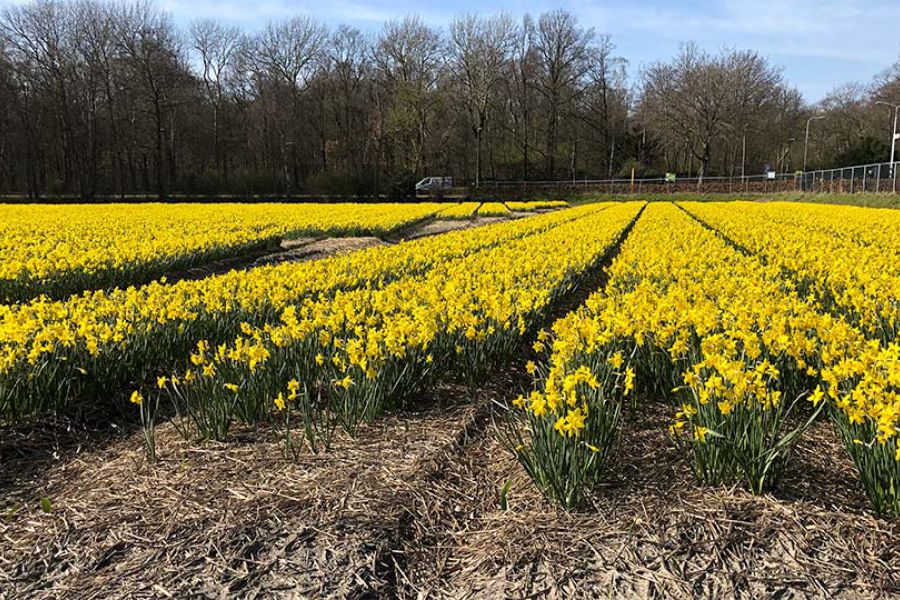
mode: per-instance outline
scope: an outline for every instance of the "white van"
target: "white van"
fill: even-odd
[[[452,177],[427,177],[417,183],[415,187],[416,193],[424,193],[448,189],[453,186],[453,181]]]

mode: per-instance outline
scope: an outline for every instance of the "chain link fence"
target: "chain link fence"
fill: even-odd
[[[538,195],[555,195],[560,197],[596,193],[621,194],[696,193],[767,193],[797,191],[817,193],[898,193],[900,162],[851,166],[842,168],[790,173],[769,173],[743,176],[689,177],[623,178],[594,180],[580,179],[549,181],[486,181],[476,190],[471,190],[477,196],[528,197]]]

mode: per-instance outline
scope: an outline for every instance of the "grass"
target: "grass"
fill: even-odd
[[[855,194],[843,193],[815,193],[793,192],[764,193],[677,193],[665,194],[661,193],[647,194],[595,194],[569,200],[571,204],[575,205],[589,202],[633,200],[638,199],[648,201],[733,201],[740,200],[759,201],[763,200],[772,201],[805,202],[851,205],[879,208],[900,208],[900,194],[880,193],[859,193]]]

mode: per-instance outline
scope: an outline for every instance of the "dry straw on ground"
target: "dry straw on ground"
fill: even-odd
[[[518,369],[509,369],[469,403],[463,389],[445,385],[417,411],[391,416],[368,427],[356,441],[342,436],[331,453],[305,456],[297,463],[283,460],[275,434],[265,428],[239,430],[227,444],[200,445],[184,441],[168,426],[160,428],[161,463],[147,465],[139,433],[99,440],[93,448],[61,443],[59,457],[30,470],[28,457],[4,457],[6,505],[12,509],[0,526],[0,595],[7,597],[255,597],[666,597],[891,597],[900,594],[897,523],[871,517],[829,425],[822,423],[801,445],[779,495],[755,497],[740,489],[697,488],[678,452],[667,442],[664,425],[671,409],[646,399],[639,414],[629,415],[614,474],[582,510],[566,515],[542,499],[494,433],[489,402],[503,399],[525,380]],[[498,495],[506,480],[511,480],[508,511],[500,510]],[[42,512],[40,498],[48,497],[53,512]]]

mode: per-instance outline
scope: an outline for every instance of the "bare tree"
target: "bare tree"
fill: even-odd
[[[87,174],[89,189],[86,195],[90,197],[99,190],[102,184],[101,172],[104,167],[104,163],[108,163],[113,189],[124,195],[126,186],[121,155],[122,142],[119,135],[117,107],[120,101],[120,90],[123,86],[118,68],[115,14],[109,5],[93,0],[80,0],[74,5],[75,17],[75,50],[82,73],[83,84],[81,88],[82,100],[88,132],[85,154],[88,158]]]
[[[526,15],[516,33],[513,46],[512,59],[506,73],[506,84],[505,91],[508,119],[508,129],[514,140],[513,145],[521,156],[521,179],[528,180],[530,162],[529,155],[532,114],[532,96],[535,92],[538,58],[534,43],[534,22],[530,16]]]
[[[871,131],[869,124],[870,112],[868,102],[868,90],[862,84],[852,83],[840,86],[830,92],[820,103],[822,114],[826,117],[820,127],[812,128],[810,146],[818,162],[825,162],[824,148],[828,148],[833,155],[849,154]]]
[[[82,172],[75,166],[77,145],[75,119],[78,113],[74,105],[72,89],[81,72],[76,62],[71,33],[73,29],[72,14],[64,5],[54,0],[40,0],[32,4],[9,7],[4,11],[2,21],[14,63],[18,64],[22,74],[38,87],[45,89],[49,97],[53,100],[55,117],[61,131],[61,186],[67,188],[72,180]]]
[[[177,136],[171,116],[180,86],[185,82],[180,40],[169,15],[156,9],[150,3],[138,2],[121,6],[117,21],[118,26],[117,41],[137,91],[152,119],[154,140],[155,187],[158,197],[163,200],[167,195],[167,179],[175,180],[174,140]]]
[[[608,36],[600,36],[591,51],[590,68],[588,72],[588,84],[585,91],[583,120],[592,129],[601,135],[606,166],[606,175],[612,178],[616,141],[624,138],[627,132],[630,105],[630,101],[626,72],[627,62],[623,58],[615,56],[615,47]]]
[[[510,16],[482,17],[471,15],[453,21],[450,26],[450,42],[449,65],[467,109],[476,141],[475,188],[480,185],[482,174],[482,139],[488,118],[488,108],[493,95],[502,83],[505,67],[510,58],[515,43],[515,26]]]
[[[14,107],[18,98],[14,86],[12,66],[4,38],[0,35],[0,192],[14,190],[19,187],[16,177],[16,169],[11,157],[11,150],[15,144],[15,116]]]
[[[220,134],[222,113],[228,87],[235,76],[236,59],[244,41],[243,36],[238,28],[224,26],[214,21],[206,19],[193,22],[190,27],[192,46],[199,56],[202,71],[201,76],[207,98],[212,108],[213,150],[216,172],[226,183],[228,178],[227,161],[223,156]]]
[[[300,116],[302,96],[322,64],[327,31],[321,23],[309,17],[295,17],[285,21],[268,23],[254,40],[252,52],[260,94],[270,96],[268,102],[279,114],[274,127],[267,127],[268,131],[274,133],[277,140],[274,151],[280,154],[285,181],[289,193],[293,192],[300,177],[300,167],[297,162],[298,146],[302,141],[290,133],[295,129],[290,123]],[[287,107],[278,107],[280,90],[287,90]]]
[[[338,142],[338,155],[358,173],[368,158],[368,137],[365,132],[369,124],[367,120],[368,110],[368,91],[372,76],[371,41],[358,30],[341,25],[330,37],[326,52],[326,82],[322,99],[334,125]]]
[[[700,179],[709,172],[713,143],[729,131],[733,132],[759,120],[760,116],[771,107],[782,85],[781,73],[755,52],[725,51],[714,57],[702,51],[694,44],[685,44],[673,63],[655,63],[644,72],[642,101],[650,123],[661,133],[683,141],[687,152],[700,162]]]
[[[257,61],[265,68],[272,77],[280,80],[294,90],[301,91],[305,89],[316,70],[322,57],[323,45],[327,37],[327,32],[320,22],[309,17],[295,17],[281,22],[269,22],[264,29],[256,38],[255,52]]]
[[[540,59],[536,86],[546,102],[546,116],[547,120],[545,154],[548,175],[553,177],[555,173],[555,162],[557,150],[559,122],[584,88],[583,81],[589,70],[591,54],[590,48],[594,38],[594,30],[580,28],[574,15],[562,9],[540,15],[536,29],[535,46]]]
[[[436,103],[438,81],[442,74],[442,45],[440,35],[417,17],[411,16],[399,21],[387,22],[378,40],[372,57],[390,101],[385,105],[387,112],[384,118],[388,131],[396,138],[401,148],[400,161],[405,171],[412,173],[421,173],[425,164],[426,148],[430,132],[430,120],[433,116]]]

